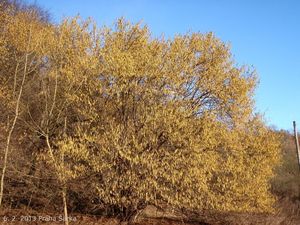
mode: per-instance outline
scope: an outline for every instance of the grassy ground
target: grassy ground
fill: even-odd
[[[153,207],[148,207],[133,220],[129,222],[123,222],[116,218],[111,218],[74,214],[70,215],[71,220],[70,224],[79,225],[96,225],[100,224],[115,225],[144,225],[148,224],[153,225],[178,225],[182,224],[193,225],[267,225],[300,225],[300,203],[299,199],[291,199],[286,197],[279,200],[277,207],[277,213],[273,214],[260,214],[238,213],[203,212],[196,214],[183,215],[177,212],[165,211],[160,211]],[[0,212],[0,224],[6,225],[41,224],[54,225],[59,224],[63,224],[62,216],[54,213],[40,213],[32,211],[7,209]]]

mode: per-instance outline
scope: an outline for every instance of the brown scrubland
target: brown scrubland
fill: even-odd
[[[295,225],[300,223],[300,174],[297,162],[294,138],[289,132],[272,129],[266,125],[262,116],[255,112],[253,96],[258,80],[255,70],[244,66],[237,66],[230,52],[229,46],[210,33],[205,34],[197,33],[178,35],[171,39],[153,38],[147,26],[131,23],[122,18],[117,20],[114,27],[99,27],[91,20],[83,20],[79,17],[68,18],[57,24],[52,23],[49,14],[37,6],[16,1],[0,0],[0,9],[0,224],[156,224],[270,224]]]

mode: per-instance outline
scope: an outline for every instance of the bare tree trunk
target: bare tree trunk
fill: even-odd
[[[56,162],[52,147],[51,147],[48,135],[46,135],[46,141],[49,151],[50,156],[52,161],[53,161],[55,170],[56,170],[57,175],[60,183],[61,183],[62,191],[62,196],[64,212],[64,219],[65,225],[69,225],[68,215],[67,204],[67,191],[65,174],[62,172],[64,174],[60,174],[59,171],[59,165],[57,165],[57,162]],[[60,161],[61,165],[64,161],[64,155],[61,156],[61,163]]]
[[[64,171],[62,171],[62,182],[63,187],[62,194],[64,209],[64,213],[65,225],[69,225],[68,215],[67,204],[67,197],[66,199],[67,194],[66,177]],[[65,116],[64,122],[64,126],[63,137],[66,138],[66,129],[67,123],[67,119]],[[62,152],[61,159],[61,163],[63,166],[64,168],[64,152]]]
[[[69,225],[68,215],[67,204],[67,197],[66,199],[67,191],[66,184],[64,183],[63,185],[62,196],[64,208],[64,219],[65,225]]]
[[[22,80],[19,92],[16,103],[15,114],[12,124],[9,130],[4,151],[4,159],[2,171],[1,175],[0,188],[0,206],[1,208],[3,198],[4,182],[5,175],[7,167],[8,161],[8,157],[11,139],[12,134],[15,128],[15,125],[19,116],[19,112],[21,96],[22,96],[23,88],[25,81],[27,72],[28,54],[29,53],[26,53],[25,58],[25,62]]]

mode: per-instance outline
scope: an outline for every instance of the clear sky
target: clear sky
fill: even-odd
[[[167,37],[172,37],[176,34],[189,32],[205,32],[212,31],[221,39],[231,45],[233,55],[238,65],[246,64],[255,67],[260,78],[260,83],[256,93],[256,110],[264,114],[268,124],[273,125],[279,129],[292,130],[292,121],[296,120],[300,126],[300,4],[300,0],[207,0],[105,0],[27,0],[27,2],[35,2],[50,12],[54,22],[59,22],[64,16],[74,16],[79,14],[83,17],[93,17],[99,25],[111,25],[121,16],[133,22],[141,21],[149,26],[154,36],[159,36],[163,34]]]

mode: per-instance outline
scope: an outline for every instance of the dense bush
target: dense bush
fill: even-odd
[[[283,197],[288,197],[292,199],[300,197],[300,192],[299,186],[300,188],[299,166],[298,164],[296,148],[294,135],[292,135],[286,131],[280,131],[282,139],[282,149],[281,147],[282,155],[282,160],[280,164],[276,169],[276,176],[272,180],[272,191],[277,195]]]
[[[133,211],[148,204],[161,205],[168,204],[179,208],[248,211],[271,211],[274,199],[269,190],[269,181],[273,175],[273,169],[279,161],[279,139],[273,131],[266,127],[259,116],[253,114],[253,93],[256,83],[256,75],[245,67],[236,67],[228,47],[211,33],[180,35],[168,40],[152,38],[147,27],[127,22],[122,19],[118,20],[114,28],[97,28],[92,22],[82,21],[78,18],[68,19],[57,25],[52,25],[40,19],[35,12],[28,10],[12,14],[9,10],[2,10],[0,15],[1,25],[0,43],[1,59],[0,75],[1,127],[7,128],[1,131],[3,145],[11,156],[19,156],[19,162],[8,158],[8,173],[12,168],[27,175],[22,177],[27,187],[35,187],[31,194],[44,199],[47,193],[38,192],[50,185],[55,193],[61,190],[63,200],[77,203],[86,197],[100,205],[109,206],[118,210]],[[38,181],[33,179],[41,176],[42,169],[45,177]],[[11,130],[13,142],[7,142]],[[84,192],[91,194],[85,197]]]

